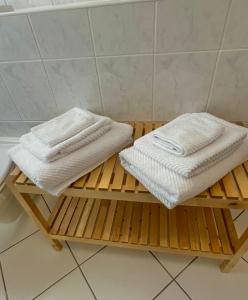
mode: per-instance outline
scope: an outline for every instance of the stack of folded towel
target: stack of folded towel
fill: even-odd
[[[29,133],[24,135],[20,138],[20,144],[9,150],[9,155],[16,164],[36,185],[54,195],[58,195],[73,182],[82,176],[91,171],[110,157],[121,150],[132,142],[132,128],[130,125],[114,122],[110,118],[99,116],[88,111],[77,108],[73,108],[62,115],[40,125],[33,127]]]
[[[171,122],[159,128],[139,139],[135,141],[133,147],[123,150],[120,154],[121,164],[134,176],[153,194],[165,204],[169,208],[173,208],[181,202],[197,195],[216,182],[232,169],[241,163],[248,159],[248,129],[239,126],[228,122],[213,116],[207,113],[194,113],[182,115]]]

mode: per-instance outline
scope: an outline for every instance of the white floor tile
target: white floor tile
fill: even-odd
[[[1,252],[23,239],[33,233],[39,229],[35,222],[31,219],[21,207],[19,207],[21,214],[15,219],[9,222],[5,221],[1,221],[2,219],[0,217],[0,237],[1,235],[0,244],[0,252]],[[46,205],[41,197],[36,197],[36,203],[39,208],[46,217],[48,216],[49,212]],[[17,207],[16,201],[7,207],[5,211],[6,215],[12,213],[11,211]],[[12,200],[17,201],[14,199],[10,199]]]
[[[88,286],[79,269],[76,269],[71,273],[61,280],[38,297],[37,300],[70,300],[68,299],[75,300],[94,300],[94,298]]]
[[[232,218],[234,219],[244,210],[238,209],[233,209],[229,210],[231,211]]]
[[[76,259],[79,264],[83,263],[84,261],[94,254],[103,247],[103,246],[87,244],[86,243],[70,242],[69,243],[70,247]]]
[[[197,300],[231,300],[235,299],[242,300],[247,300],[248,290],[248,286],[247,282],[248,276],[248,264],[242,260],[240,260],[233,270],[229,273],[221,273],[219,267],[220,261],[216,260],[203,258],[199,258],[194,262],[179,276],[177,280],[179,283],[189,295],[192,299]]]
[[[35,234],[14,246],[0,255],[4,276],[8,294],[11,300],[29,300],[36,296],[52,284],[74,268],[77,266],[67,246],[63,248],[63,250],[58,252],[53,249],[49,243],[40,232]]]
[[[178,255],[163,253],[158,252],[154,252],[154,254],[166,269],[170,274],[174,277],[188,264],[195,258],[191,256]]]
[[[164,290],[156,299],[157,300],[188,300],[188,297],[186,295],[178,285],[174,282],[173,283],[169,285],[169,287]]]
[[[247,210],[241,214],[239,218],[235,221],[236,230],[237,230],[239,236],[241,235],[248,226],[248,210]],[[248,262],[248,250],[243,256]]]
[[[0,300],[8,300],[6,298],[4,286],[3,280],[1,272],[0,273]]]
[[[98,300],[140,300],[151,300],[164,286],[170,282],[171,278],[163,269],[155,259],[149,252],[128,249],[107,247],[85,263],[81,267],[95,294]]]

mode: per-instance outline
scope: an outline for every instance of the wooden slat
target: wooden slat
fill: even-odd
[[[103,173],[101,179],[101,180],[98,187],[99,189],[103,189],[105,190],[109,188],[110,182],[112,175],[114,167],[116,161],[117,155],[114,155],[107,161],[104,167]]]
[[[138,202],[135,202],[133,208],[133,212],[131,225],[132,231],[131,229],[130,239],[130,243],[137,244],[139,240],[139,235],[141,220],[141,213],[142,203]]]
[[[232,216],[231,213],[229,209],[222,209],[222,214],[223,212],[224,221],[228,232],[230,243],[231,241],[232,248],[236,251],[238,248],[239,244],[239,240],[235,226],[233,222]]]
[[[219,182],[217,182],[217,183],[213,185],[210,189],[210,192],[213,197],[222,197],[224,196],[224,192],[222,190],[221,186]]]
[[[58,231],[62,221],[70,204],[72,197],[66,197],[65,201],[64,202],[54,223],[50,232],[52,234],[57,234]]]
[[[187,208],[185,207],[179,206],[176,211],[177,215],[177,223],[179,238],[179,245],[181,249],[188,249],[190,248],[189,235],[188,225]]]
[[[81,219],[76,232],[76,237],[82,237],[88,220],[88,218],[90,214],[94,201],[94,199],[87,199],[87,201],[85,205],[84,210],[82,214]]]
[[[112,235],[111,240],[114,241],[119,241],[120,234],[121,230],[122,222],[122,218],[124,210],[124,205],[126,204],[122,201],[119,201],[117,205],[117,207],[114,221],[112,229]]]
[[[54,224],[53,223],[55,220],[63,203],[65,199],[65,196],[60,196],[55,205],[52,212],[49,217],[48,219],[48,223],[50,227]]]
[[[123,221],[120,240],[122,242],[127,242],[129,241],[130,229],[131,222],[132,218],[133,204],[133,202],[129,201],[131,202],[126,203],[125,208],[124,214],[123,217]]]
[[[121,165],[118,157],[116,164],[115,170],[114,171],[114,175],[113,182],[111,186],[111,189],[114,190],[121,190],[122,188],[124,176],[124,169]]]
[[[197,216],[197,220],[199,232],[201,248],[202,251],[210,251],[210,249],[209,244],[210,244],[208,232],[206,226],[206,222],[205,218],[204,209],[200,207],[197,207],[196,210]]]
[[[162,204],[160,204],[160,246],[163,247],[168,247],[168,209]]]
[[[92,234],[94,230],[95,225],[99,210],[100,206],[102,200],[100,199],[95,199],[93,207],[91,211],[91,213],[88,220],[88,223],[87,223],[84,235],[84,238],[91,238]]]
[[[85,188],[92,189],[96,187],[98,180],[99,177],[101,173],[102,167],[103,169],[103,164],[101,165],[96,168],[91,172],[87,181],[85,185]]]
[[[230,245],[228,236],[223,218],[222,214],[221,209],[215,208],[213,210],[214,212],[216,223],[218,230],[221,243],[223,252],[225,254],[232,254],[232,251]]]
[[[228,173],[227,175],[222,178],[222,180],[226,193],[227,197],[236,198],[240,197],[239,196],[238,188],[237,187],[234,179],[232,173]]]
[[[241,165],[237,167],[233,170],[233,172],[237,182],[242,195],[244,198],[248,198],[248,178],[244,169],[242,165]]]
[[[135,126],[134,139],[135,140],[139,138],[143,135],[143,126],[144,126],[142,122],[137,122]]]
[[[15,176],[15,177],[19,175],[21,171],[18,166],[15,166],[14,168],[10,173],[11,176]]]
[[[24,173],[21,173],[17,179],[16,182],[18,184],[24,184],[27,179],[28,179]]]
[[[148,203],[143,203],[142,206],[143,204],[142,214],[141,229],[140,244],[145,245],[149,244],[148,243],[149,231],[149,222],[150,204]]]
[[[159,206],[156,204],[151,204],[150,207],[150,213],[151,211],[150,220],[150,235],[149,233],[150,239],[149,244],[152,246],[157,246],[159,243]]]
[[[83,188],[87,178],[88,178],[88,174],[87,174],[83,176],[74,182],[72,185],[74,188]]]
[[[211,246],[212,251],[215,253],[221,253],[221,247],[216,226],[214,221],[214,217],[213,212],[211,208],[206,208],[204,209],[206,221],[208,229]]]
[[[248,161],[247,161],[243,163],[244,168],[248,174]]]
[[[84,198],[79,198],[79,199],[74,215],[72,220],[69,226],[67,233],[68,236],[74,236],[81,216],[86,202],[87,200]]]
[[[170,248],[178,248],[178,237],[177,226],[176,213],[176,209],[172,209],[170,210],[169,211],[169,240]]]
[[[198,226],[197,218],[196,209],[195,207],[190,207],[188,210],[189,233],[189,237],[190,241],[191,249],[195,251],[200,250],[200,240]]]
[[[79,198],[72,198],[71,202],[68,208],[61,224],[59,229],[59,233],[57,234],[64,235],[65,235],[68,228],[73,215],[77,206],[77,205]]]
[[[109,203],[110,205],[110,200],[102,200],[101,203],[99,214],[97,219],[93,236],[94,239],[100,239],[102,234],[106,217],[108,211]]]
[[[105,225],[104,231],[102,237],[102,239],[107,241],[108,240],[110,239],[111,231],[115,214],[117,203],[117,201],[115,200],[111,200],[108,212],[108,214]]]

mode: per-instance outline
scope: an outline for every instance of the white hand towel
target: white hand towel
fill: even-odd
[[[214,120],[222,125],[224,128],[223,134],[216,140],[207,146],[192,154],[188,156],[184,157],[176,156],[155,146],[153,143],[153,132],[150,133],[139,139],[135,141],[134,146],[139,151],[157,161],[160,165],[170,169],[175,172],[179,174],[188,178],[196,175],[206,170],[213,165],[229,156],[240,144],[247,134],[247,129],[243,127],[230,123],[226,121],[213,116],[209,115]]]
[[[229,155],[228,159],[220,161],[204,172],[191,178],[186,178],[172,171],[139,151],[133,147],[124,150],[120,153],[120,157],[123,167],[135,177],[156,197],[169,208],[173,208],[180,203],[197,195],[216,182],[235,167],[248,159],[248,138],[245,138],[238,148],[233,153]]]
[[[113,122],[112,128],[98,139],[71,153],[65,157],[50,163],[44,163],[31,154],[21,145],[16,146],[9,151],[9,155],[19,168],[39,187],[54,195],[58,195],[74,181],[92,170],[109,158],[111,156],[119,151],[132,142],[131,139],[133,129],[130,125]]]
[[[216,140],[223,132],[223,126],[211,118],[210,119],[208,113],[188,113],[180,116],[174,120],[163,126],[159,128],[153,133],[154,137],[153,144],[175,155],[180,156],[186,156],[191,154],[206,146]]]
[[[51,162],[61,158],[78,149],[92,142],[100,137],[104,134],[111,129],[112,124],[112,120],[106,117],[94,115],[95,119],[95,123],[91,125],[87,128],[81,131],[70,138],[52,147],[46,145],[41,142],[36,137],[32,132],[24,135],[20,138],[20,142],[23,147],[30,152],[39,159],[45,162]]]
[[[43,143],[51,147],[59,143],[64,141],[69,138],[91,125],[95,122],[94,115],[87,111],[76,107],[72,109],[61,115],[46,122],[31,128],[31,132]]]

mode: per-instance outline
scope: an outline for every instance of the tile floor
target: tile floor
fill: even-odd
[[[15,222],[0,224],[0,300],[27,300],[31,299],[46,300],[120,300],[124,299],[133,300],[185,300],[189,299],[198,300],[234,300],[248,300],[248,251],[230,274],[224,274],[219,271],[219,261],[201,258],[148,252],[74,243],[64,243],[64,248],[60,253],[53,250],[34,224],[24,212]],[[233,215],[239,233],[248,225],[248,212],[235,211]],[[38,197],[37,202],[44,213],[48,213],[54,202],[52,198],[43,199]]]

